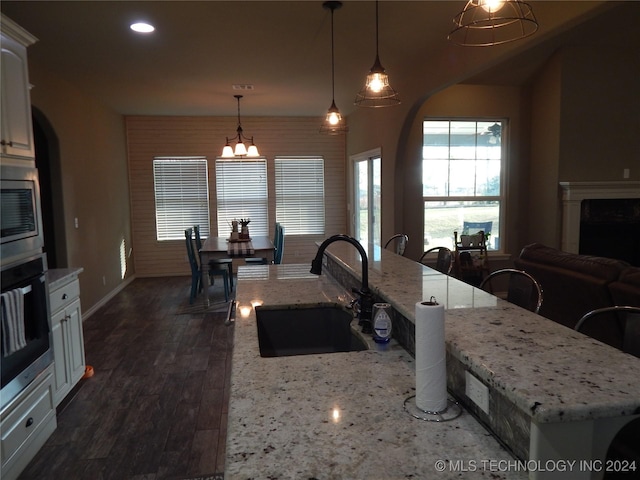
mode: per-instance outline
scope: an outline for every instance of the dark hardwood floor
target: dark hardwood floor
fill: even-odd
[[[227,310],[223,304],[199,313],[188,308],[190,277],[136,279],[84,322],[86,363],[94,368],[94,375],[83,380],[58,411],[58,428],[23,473],[19,479],[115,479],[156,480],[160,479],[213,478],[215,473],[224,471],[225,446],[230,369],[234,326],[224,326]],[[213,299],[224,299],[223,295],[217,285],[209,292]],[[197,297],[196,311],[202,300]]]

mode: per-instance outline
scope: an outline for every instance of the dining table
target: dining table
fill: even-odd
[[[248,239],[233,240],[227,237],[209,237],[205,239],[200,250],[200,258],[202,265],[208,264],[210,260],[231,258],[233,261],[233,272],[236,272],[238,265],[245,264],[244,259],[252,257],[265,258],[268,264],[273,263],[275,247],[272,240],[266,236],[253,236]],[[205,305],[209,306],[209,299],[207,294],[204,298]],[[203,269],[202,281],[204,285],[206,275]],[[233,280],[231,280],[231,286],[233,289]]]
[[[234,263],[242,264],[241,261],[245,258],[251,257],[266,258],[268,263],[273,263],[275,247],[271,239],[267,236],[253,236],[248,240],[231,240],[225,237],[208,237],[203,243],[200,253],[201,260],[203,264],[207,264],[211,259],[232,258]],[[239,262],[235,262],[236,258]]]

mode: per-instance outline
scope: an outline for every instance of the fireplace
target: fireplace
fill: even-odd
[[[640,204],[640,182],[561,182],[562,198],[562,250],[574,253],[582,253],[621,259],[637,265],[640,259],[640,214],[638,209]]]

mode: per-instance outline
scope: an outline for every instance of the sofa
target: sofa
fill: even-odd
[[[540,244],[534,243],[524,247],[519,256],[514,262],[515,267],[532,275],[542,287],[544,300],[539,314],[572,329],[582,316],[591,310],[616,305],[640,306],[640,267],[635,267],[623,261],[608,258],[570,253]],[[618,348],[622,341],[622,328],[613,316],[606,326],[591,327],[584,333]]]

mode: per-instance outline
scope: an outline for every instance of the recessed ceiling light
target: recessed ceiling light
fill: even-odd
[[[131,30],[132,30],[138,33],[150,33],[154,31],[156,29],[152,25],[144,22],[138,22],[130,25]]]

